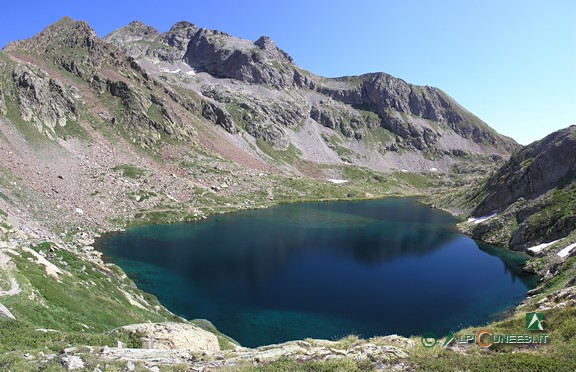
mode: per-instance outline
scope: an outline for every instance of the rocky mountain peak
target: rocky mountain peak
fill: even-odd
[[[189,42],[199,30],[194,24],[185,21],[181,21],[173,25],[169,31],[161,35],[160,41],[183,52],[186,51]]]
[[[80,48],[89,51],[93,51],[99,48],[100,40],[94,30],[85,21],[75,21],[68,17],[64,17],[48,27],[30,39],[8,44],[5,49],[9,51],[16,50],[24,50],[30,52],[36,52],[41,54],[58,52],[64,48]]]
[[[139,21],[134,21],[123,27],[114,31],[105,37],[104,40],[112,44],[119,46],[124,43],[142,40],[150,42],[155,40],[160,34],[156,29],[143,23]]]
[[[272,39],[267,36],[261,36],[261,37],[257,39],[254,43],[255,45],[264,50],[272,50],[276,48],[276,46]]]
[[[273,40],[266,36],[262,36],[253,43],[264,52],[265,52],[268,57],[269,58],[278,60],[290,63],[293,63],[293,59],[285,52],[277,47]]]

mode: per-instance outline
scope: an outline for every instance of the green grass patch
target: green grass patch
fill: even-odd
[[[82,126],[78,121],[68,118],[65,126],[57,125],[55,126],[54,130],[57,136],[65,140],[72,138],[80,139],[86,142],[92,142],[93,140],[92,136]]]
[[[374,368],[370,360],[357,361],[350,358],[345,358],[322,361],[312,361],[304,363],[288,358],[282,358],[273,362],[267,363],[252,367],[247,367],[240,369],[244,371],[257,372],[282,372],[286,371],[301,372],[338,372],[361,371],[372,371]]]
[[[401,172],[395,172],[394,177],[405,182],[410,185],[417,189],[423,190],[428,188],[432,186],[434,182],[429,175],[424,175],[419,173]]]
[[[301,152],[292,144],[290,144],[287,150],[280,150],[276,149],[269,144],[265,141],[257,138],[256,141],[258,147],[267,155],[278,163],[285,163],[290,165],[294,165],[298,161],[300,160]]]
[[[125,164],[121,164],[123,165],[118,165],[112,168],[113,171],[118,172],[122,174],[122,176],[133,179],[138,179],[145,175],[147,171],[141,168],[131,165]]]

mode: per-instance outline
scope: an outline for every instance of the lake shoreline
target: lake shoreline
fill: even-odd
[[[423,210],[428,210],[431,214],[431,209],[426,205],[420,202],[422,198],[412,196],[408,197],[398,197],[371,199],[373,201],[377,202],[381,202],[387,200],[387,199],[400,201],[401,200],[407,201],[408,198],[416,203],[414,204],[420,205]],[[147,226],[138,226],[136,230],[142,231],[158,225],[149,225]],[[348,201],[354,204],[355,203],[363,201],[370,201],[368,200],[351,200],[347,199],[343,202]],[[331,200],[325,205],[331,205],[330,202],[337,206],[341,201],[337,201]],[[290,203],[288,204],[276,205],[276,207],[285,207],[291,204],[301,204],[299,203]],[[320,206],[324,205],[324,203],[316,203]],[[174,224],[173,223],[174,227],[179,226],[178,224]],[[410,332],[406,334],[412,334],[415,332]],[[206,220],[203,220],[204,225],[206,222]],[[213,320],[208,316],[206,317],[211,320]],[[212,220],[209,217],[208,221]],[[180,311],[179,314],[183,315]],[[229,217],[229,214],[225,214]],[[171,228],[168,228],[168,232]],[[185,314],[184,317],[188,317]],[[310,203],[314,205],[315,203]],[[155,231],[154,229],[150,231]],[[168,227],[170,225],[165,226]],[[173,308],[170,309],[174,310]],[[346,204],[341,204],[344,205]],[[215,216],[210,216],[213,217]]]

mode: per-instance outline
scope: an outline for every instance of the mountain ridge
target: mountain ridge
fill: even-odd
[[[276,89],[302,89],[319,93],[344,104],[356,111],[356,119],[361,117],[360,111],[367,110],[378,115],[378,125],[396,136],[401,146],[412,147],[422,150],[433,145],[437,136],[433,128],[426,128],[411,118],[405,119],[402,115],[438,122],[445,122],[457,131],[457,135],[472,138],[475,143],[486,142],[506,151],[516,148],[517,144],[510,139],[499,135],[437,88],[414,86],[384,73],[374,73],[348,78],[325,78],[311,74],[294,65],[292,59],[279,49],[267,38],[261,36],[260,41],[266,40],[278,58],[262,56],[261,49],[251,41],[235,38],[225,33],[198,28],[191,23],[179,22],[155,41],[178,40],[178,44],[165,43],[164,47],[177,47],[171,51],[157,45],[142,49],[142,45],[134,46],[138,40],[122,42],[121,34],[127,30],[121,28],[106,36],[104,40],[112,40],[137,60],[153,60],[154,64],[182,60],[196,72],[208,72],[222,80],[228,78],[250,84],[264,84]],[[309,103],[311,115],[325,127],[341,127],[346,138],[362,137],[363,128],[354,128],[361,119],[352,120],[352,126],[347,123],[354,117],[342,118],[341,114]],[[147,70],[153,73],[153,65]],[[431,91],[435,99],[429,99]],[[391,85],[396,85],[391,89],[387,89]],[[402,92],[397,94],[392,91]]]

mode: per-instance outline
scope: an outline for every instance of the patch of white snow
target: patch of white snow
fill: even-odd
[[[473,217],[468,219],[467,222],[470,223],[478,224],[488,220],[496,216],[497,216],[497,212],[495,211],[489,215],[481,217],[475,218]]]
[[[537,253],[554,244],[558,242],[563,239],[560,239],[558,240],[547,243],[543,243],[526,249],[534,253]]]
[[[576,248],[576,243],[575,243],[566,247],[559,252],[558,251],[558,256],[562,258],[565,258],[569,256],[574,248]]]
[[[338,179],[327,179],[328,181],[333,183],[336,184],[341,184],[349,182],[348,180]]]

